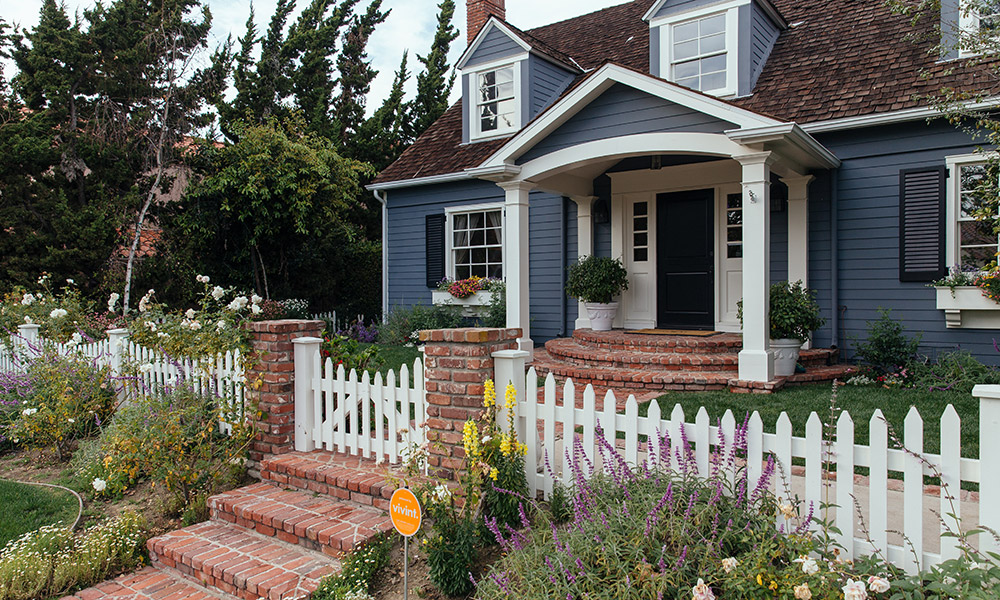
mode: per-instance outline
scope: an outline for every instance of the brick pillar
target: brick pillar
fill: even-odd
[[[302,337],[320,337],[325,325],[323,321],[303,320],[253,321],[247,325],[252,335],[251,344],[256,357],[255,365],[251,368],[248,381],[251,390],[256,390],[252,397],[257,401],[258,416],[256,420],[257,435],[250,448],[250,473],[256,475],[260,462],[267,456],[291,452],[294,448],[294,421],[295,411],[294,384],[294,348],[292,340]],[[260,388],[256,388],[258,380]]]
[[[420,331],[420,340],[424,342],[426,391],[428,420],[428,439],[431,443],[430,465],[439,476],[452,477],[464,457],[462,429],[466,421],[479,415],[482,410],[484,383],[494,376],[493,352],[517,349],[517,340],[522,334],[521,329],[496,329],[465,328],[457,329]]]

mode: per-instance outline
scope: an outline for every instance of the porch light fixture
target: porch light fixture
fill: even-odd
[[[593,206],[592,212],[593,216],[593,220],[595,224],[604,224],[610,222],[610,202],[605,197],[601,196],[596,201]]]
[[[755,194],[752,190],[749,190],[748,193],[750,200],[751,203],[755,203],[757,202],[757,198]]]

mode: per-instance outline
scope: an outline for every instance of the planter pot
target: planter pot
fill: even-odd
[[[452,296],[449,292],[434,290],[432,293],[432,302],[436,305],[453,305],[462,307],[462,315],[466,317],[476,317],[483,316],[487,312],[492,296],[492,292],[486,291],[480,291],[467,298],[462,299]]]
[[[1000,304],[984,296],[980,288],[973,286],[958,286],[953,289],[945,286],[936,287],[936,307],[945,312],[946,324],[947,328],[986,329],[995,329],[1000,328]]]
[[[610,331],[618,309],[618,302],[607,303],[609,304],[595,303],[584,303],[590,319],[592,331]]]
[[[790,376],[794,374],[800,351],[803,342],[797,339],[779,339],[770,341],[770,346],[774,353],[774,367],[776,376]]]

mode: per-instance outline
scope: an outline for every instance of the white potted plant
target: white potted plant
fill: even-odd
[[[613,299],[623,291],[628,289],[628,274],[620,259],[613,259],[606,257],[591,256],[583,257],[578,263],[569,267],[566,290],[569,295],[584,302],[594,331],[609,331],[618,309],[618,303]]]
[[[774,351],[775,363],[775,376],[790,376],[794,374],[801,347],[812,332],[825,324],[825,319],[821,318],[819,307],[814,297],[814,292],[805,288],[800,280],[794,283],[785,281],[772,284],[770,291],[769,307],[770,317],[770,347]],[[743,320],[742,303],[740,301],[738,315],[742,326]]]

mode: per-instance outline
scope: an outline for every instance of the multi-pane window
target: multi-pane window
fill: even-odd
[[[494,278],[503,278],[503,262],[502,209],[482,210],[452,214],[452,253],[455,279],[464,279],[474,276]]]
[[[507,132],[517,128],[517,110],[515,86],[515,71],[513,66],[507,66],[495,70],[484,72],[478,74],[478,90],[477,115],[479,126],[479,133],[484,134]]]
[[[634,262],[644,262],[648,260],[649,252],[649,227],[648,202],[636,202],[633,206],[633,258]]]
[[[994,47],[995,40],[1000,33],[1000,0],[962,0],[959,9],[959,29],[961,37],[959,46],[960,56],[971,56],[987,52]]]
[[[988,166],[982,163],[958,165],[959,175],[958,186],[958,243],[959,251],[958,260],[961,265],[982,268],[996,259],[1000,245],[995,228],[996,218],[985,218],[984,212],[991,204],[984,201],[984,197],[989,196],[991,186],[987,186]]]
[[[674,25],[672,31],[672,47],[671,58],[672,80],[681,85],[704,92],[727,89],[727,61],[726,14],[722,13]]]
[[[743,230],[743,200],[741,194],[729,194],[727,197],[726,220],[726,232],[727,258],[743,258],[743,246],[742,242]]]

